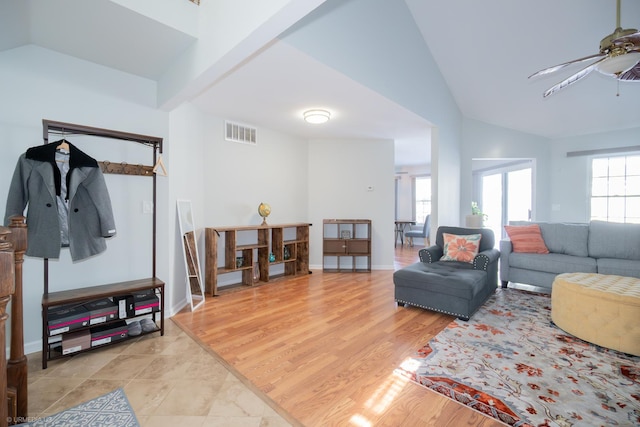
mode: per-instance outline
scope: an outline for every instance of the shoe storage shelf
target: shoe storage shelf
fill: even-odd
[[[164,336],[164,282],[156,278],[151,278],[43,294],[42,309],[43,332],[42,337],[42,368],[46,370],[48,361],[90,351],[120,342],[157,332]],[[149,318],[150,313],[152,322],[146,321],[135,336],[129,334],[128,322]]]
[[[365,219],[325,219],[323,222],[323,271],[332,272],[371,272],[371,220]]]
[[[232,283],[225,284],[225,287],[242,286],[251,286],[261,282],[268,282],[273,279],[282,276],[291,276],[309,274],[309,228],[311,224],[305,223],[294,223],[290,224],[228,227],[205,228],[205,291],[212,296],[218,295],[219,275],[236,273],[237,283],[232,282],[236,279],[231,277]]]

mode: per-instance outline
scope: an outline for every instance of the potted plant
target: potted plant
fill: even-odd
[[[467,215],[465,223],[467,227],[478,228],[482,228],[484,221],[487,217],[487,215],[483,213],[478,206],[477,202],[473,201],[471,204],[471,215]]]

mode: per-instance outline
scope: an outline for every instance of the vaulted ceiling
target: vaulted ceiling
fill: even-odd
[[[572,66],[551,76],[534,80],[526,79],[530,74],[542,68],[597,53],[601,39],[614,31],[616,22],[615,0],[541,0],[534,2],[506,0],[406,0],[399,5],[407,8],[424,39],[463,115],[490,124],[550,138],[557,138],[636,127],[640,126],[640,82],[621,82],[596,72],[545,100],[541,94],[548,88],[578,70],[581,66]],[[274,40],[223,79],[212,83],[206,91],[192,101],[215,115],[310,138],[336,137],[393,138],[399,146],[425,140],[430,124],[427,118],[420,117],[282,41]],[[154,80],[159,79],[172,62],[198,39],[193,28],[171,27],[125,8],[110,0],[1,0],[0,5],[0,51],[34,44],[68,55]],[[312,126],[302,123],[299,115],[291,113],[291,106],[310,104],[337,106],[339,113],[325,126]],[[621,27],[640,28],[640,0],[622,0]],[[188,13],[197,13],[197,6],[183,0],[184,4]],[[315,85],[302,84],[298,76],[313,77]],[[408,148],[410,163],[416,158],[414,148]],[[324,5],[346,0],[327,0]]]

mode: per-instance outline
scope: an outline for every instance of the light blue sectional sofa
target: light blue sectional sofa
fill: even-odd
[[[557,275],[563,273],[580,272],[627,276],[640,278],[640,224],[626,224],[597,221],[592,221],[588,224],[568,223],[522,222],[513,222],[509,225],[525,225],[538,224],[545,244],[549,250],[549,254],[521,253],[514,253],[510,239],[503,239],[500,243],[500,279],[504,288],[510,282],[533,285],[551,289],[554,280]]]

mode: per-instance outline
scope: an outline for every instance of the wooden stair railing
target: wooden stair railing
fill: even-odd
[[[0,427],[8,426],[8,421],[7,417],[9,408],[7,388],[6,349],[5,323],[8,317],[6,310],[8,304],[14,291],[15,285],[15,262],[14,251],[11,242],[7,240],[7,236],[11,234],[11,230],[6,227],[0,227],[0,402],[6,402],[0,405]]]
[[[11,217],[9,227],[11,232],[6,239],[12,243],[15,257],[15,287],[12,298],[11,313],[10,357],[7,363],[7,386],[11,389],[15,389],[15,408],[17,420],[26,420],[28,416],[27,359],[24,353],[23,296],[23,269],[24,257],[27,247],[27,228],[24,216]]]

